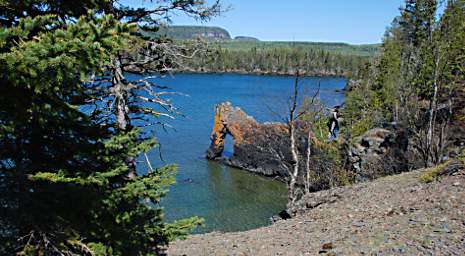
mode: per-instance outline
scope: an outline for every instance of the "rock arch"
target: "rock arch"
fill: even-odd
[[[215,106],[215,110],[213,130],[211,136],[211,144],[207,152],[207,159],[216,159],[221,158],[225,143],[225,139],[227,135],[231,135],[233,139],[235,148],[244,143],[251,143],[250,139],[247,135],[253,131],[257,131],[262,126],[238,107],[233,107],[229,101]]]
[[[262,175],[273,177],[279,177],[284,179],[288,176],[286,168],[286,164],[290,163],[292,158],[289,149],[289,139],[287,127],[284,123],[258,123],[253,117],[249,116],[238,107],[234,107],[228,102],[215,105],[215,110],[213,130],[210,138],[211,143],[206,155],[207,159],[214,160],[218,160],[226,164],[253,172]],[[222,153],[224,149],[225,139],[227,135],[231,136],[234,142],[233,149],[233,155],[229,158],[223,158]],[[304,136],[304,130],[299,129],[301,149],[305,148],[306,144],[306,136]]]

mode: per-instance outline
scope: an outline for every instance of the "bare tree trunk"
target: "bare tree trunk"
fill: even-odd
[[[299,167],[299,159],[296,145],[295,136],[295,126],[294,121],[290,121],[290,141],[291,145],[290,145],[293,162],[293,168],[292,172],[290,176],[289,187],[289,194],[290,204],[292,205],[295,203],[296,199],[295,189]]]
[[[434,164],[439,164],[442,158],[442,153],[445,141],[445,131],[450,120],[452,113],[452,103],[450,99],[452,93],[452,89],[449,94],[449,111],[448,116],[444,122],[445,127],[440,127],[438,142],[434,142],[435,138],[435,123],[436,125],[439,92],[441,89],[441,85],[439,81],[440,71],[440,66],[443,52],[439,45],[435,53],[435,59],[433,87],[433,97],[430,103],[429,113],[428,128],[426,142],[428,156]]]
[[[115,106],[116,114],[116,123],[117,129],[121,131],[127,131],[130,127],[129,111],[127,103],[128,101],[128,95],[127,86],[124,81],[124,78],[120,56],[115,56],[112,60],[112,92],[115,98],[114,102]],[[124,160],[128,168],[127,178],[131,179],[135,178],[136,174],[136,159],[133,157],[128,157]]]
[[[307,139],[307,146],[306,165],[306,176],[305,187],[305,191],[306,193],[310,192],[310,166],[311,148],[311,131],[309,128]]]
[[[112,81],[112,91],[114,95],[115,99],[116,118],[117,126],[118,130],[126,130],[129,122],[128,113],[128,107],[126,103],[127,101],[127,95],[126,86],[123,81],[124,79],[121,60],[118,55],[117,57],[113,58],[112,63],[113,72]]]
[[[429,162],[429,156],[432,155],[432,148],[434,132],[434,126],[436,113],[437,103],[437,97],[439,88],[438,81],[438,71],[440,58],[438,56],[435,63],[435,71],[433,85],[433,98],[430,103],[429,112],[429,118],[427,135],[426,142],[426,151],[428,152],[427,163]]]
[[[293,205],[296,200],[296,186],[297,178],[299,170],[299,159],[298,152],[296,144],[296,140],[295,129],[296,131],[295,122],[296,112],[297,106],[299,78],[299,74],[297,73],[294,86],[293,96],[290,103],[289,108],[289,115],[288,126],[290,138],[290,149],[292,156],[293,163],[292,164],[292,170],[289,174],[288,192],[289,200],[289,205]]]

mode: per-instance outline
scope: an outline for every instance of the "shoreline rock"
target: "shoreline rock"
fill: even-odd
[[[258,123],[253,117],[249,116],[238,107],[234,107],[231,103],[225,102],[215,106],[213,130],[210,138],[211,143],[205,157],[210,160],[218,161],[230,166],[246,170],[253,173],[269,177],[278,178],[284,182],[288,176],[288,168],[290,168],[292,158],[289,146],[290,142],[286,125],[283,123]],[[303,122],[296,122],[296,131],[299,151],[303,153],[307,146],[307,136],[309,127]],[[225,139],[228,135],[232,137],[234,142],[233,151],[233,155],[228,158],[223,157]]]

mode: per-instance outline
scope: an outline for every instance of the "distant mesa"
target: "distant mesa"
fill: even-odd
[[[169,26],[167,27],[162,27],[156,32],[146,32],[147,35],[154,37],[164,36],[178,40],[188,40],[200,38],[208,40],[218,41],[227,40],[231,40],[231,37],[228,31],[224,29],[219,27],[199,26]]]
[[[219,27],[205,26],[168,26],[166,27],[162,27],[156,32],[145,32],[148,36],[156,37],[165,36],[177,40],[190,40],[200,38],[212,41],[227,41],[231,40],[245,42],[256,42],[261,41],[255,37],[245,36],[238,36],[232,39],[228,31],[225,29]]]
[[[233,39],[236,41],[254,42],[256,42],[260,41],[260,40],[254,37],[246,36],[237,36]]]

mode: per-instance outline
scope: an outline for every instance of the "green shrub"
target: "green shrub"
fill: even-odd
[[[444,163],[426,170],[424,172],[420,177],[420,181],[423,183],[430,183],[439,180],[441,174],[448,165],[449,163],[449,161]]]

